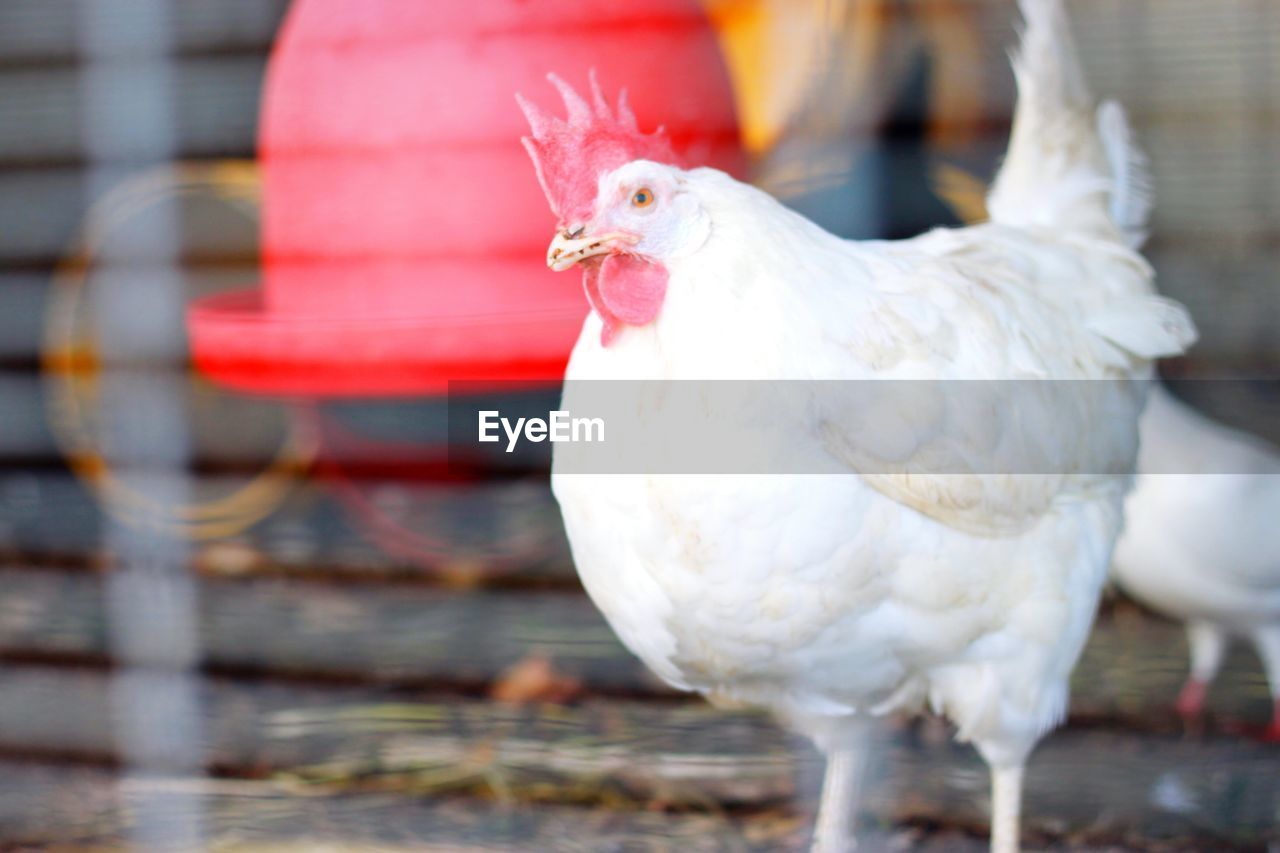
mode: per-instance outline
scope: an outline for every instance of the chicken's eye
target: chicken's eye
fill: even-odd
[[[632,206],[638,208],[645,208],[651,205],[654,200],[654,194],[648,187],[637,189],[631,199]]]

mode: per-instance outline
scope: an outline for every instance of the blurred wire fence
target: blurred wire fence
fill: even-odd
[[[254,139],[267,54],[288,5],[284,0],[16,0],[0,5],[0,816],[0,844],[122,843],[153,850],[325,840],[353,845],[588,849],[658,837],[691,849],[768,849],[799,844],[816,794],[813,755],[754,715],[715,711],[673,695],[625,653],[578,588],[544,472],[535,466],[458,475],[439,459],[438,409],[427,399],[326,403],[241,396],[205,383],[189,369],[182,313],[193,298],[253,283],[260,274]],[[1013,93],[1006,55],[1014,15],[1010,0],[704,0],[728,63],[755,180],[829,228],[850,237],[897,237],[981,216],[982,189],[1004,148]],[[1266,0],[1074,0],[1070,11],[1095,91],[1124,102],[1151,157],[1159,195],[1149,252],[1163,290],[1190,306],[1204,337],[1192,356],[1167,368],[1180,376],[1274,377],[1280,369],[1280,6]],[[1104,616],[1076,680],[1071,726],[1036,753],[1028,797],[1032,832],[1061,843],[1274,844],[1278,796],[1273,755],[1228,734],[1267,715],[1267,688],[1247,660],[1233,657],[1221,687],[1220,723],[1206,740],[1184,741],[1167,709],[1183,674],[1180,632],[1121,603]],[[985,819],[981,766],[931,727],[889,725],[868,809],[887,838],[956,850]],[[1277,439],[1275,386],[1231,384],[1232,398],[1198,400],[1222,418]]]

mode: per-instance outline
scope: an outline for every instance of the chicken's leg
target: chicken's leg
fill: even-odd
[[[811,853],[848,853],[857,847],[853,832],[853,818],[857,809],[864,767],[862,750],[845,747],[831,750],[827,756],[827,762]]]
[[[991,766],[992,788],[992,802],[991,853],[1016,853],[1019,849],[1019,835],[1023,772],[1023,764],[1005,766]]]
[[[1272,697],[1273,707],[1271,720],[1262,737],[1265,741],[1273,743],[1280,742],[1280,626],[1272,626],[1259,629],[1254,633],[1254,642],[1264,665]]]
[[[1226,638],[1219,628],[1207,622],[1190,622],[1186,628],[1190,649],[1190,674],[1180,693],[1175,706],[1180,716],[1187,720],[1194,721],[1202,715],[1208,687],[1218,673],[1226,648]]]

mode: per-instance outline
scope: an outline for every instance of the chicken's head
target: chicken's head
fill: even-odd
[[[669,141],[661,128],[652,134],[641,134],[623,92],[615,110],[609,107],[593,74],[591,80],[593,101],[591,105],[558,77],[549,76],[566,103],[567,121],[552,117],[520,97],[533,134],[523,139],[547,198],[559,221],[547,256],[548,266],[557,271],[581,264],[588,298],[603,321],[602,343],[609,346],[625,326],[644,326],[657,318],[666,292],[668,273],[665,262],[689,250],[691,243],[703,241],[709,228],[692,198],[682,191],[683,178]]]

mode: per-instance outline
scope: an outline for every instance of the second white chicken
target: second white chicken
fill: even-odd
[[[1143,603],[1186,624],[1191,656],[1190,674],[1177,702],[1178,711],[1192,718],[1202,713],[1208,687],[1217,674],[1230,639],[1241,638],[1252,641],[1265,668],[1273,697],[1273,717],[1263,736],[1267,740],[1280,741],[1280,451],[1260,440],[1211,421],[1161,389],[1155,389],[1142,419],[1139,476],[1126,504],[1126,528],[1116,548],[1113,572],[1120,586]]]

